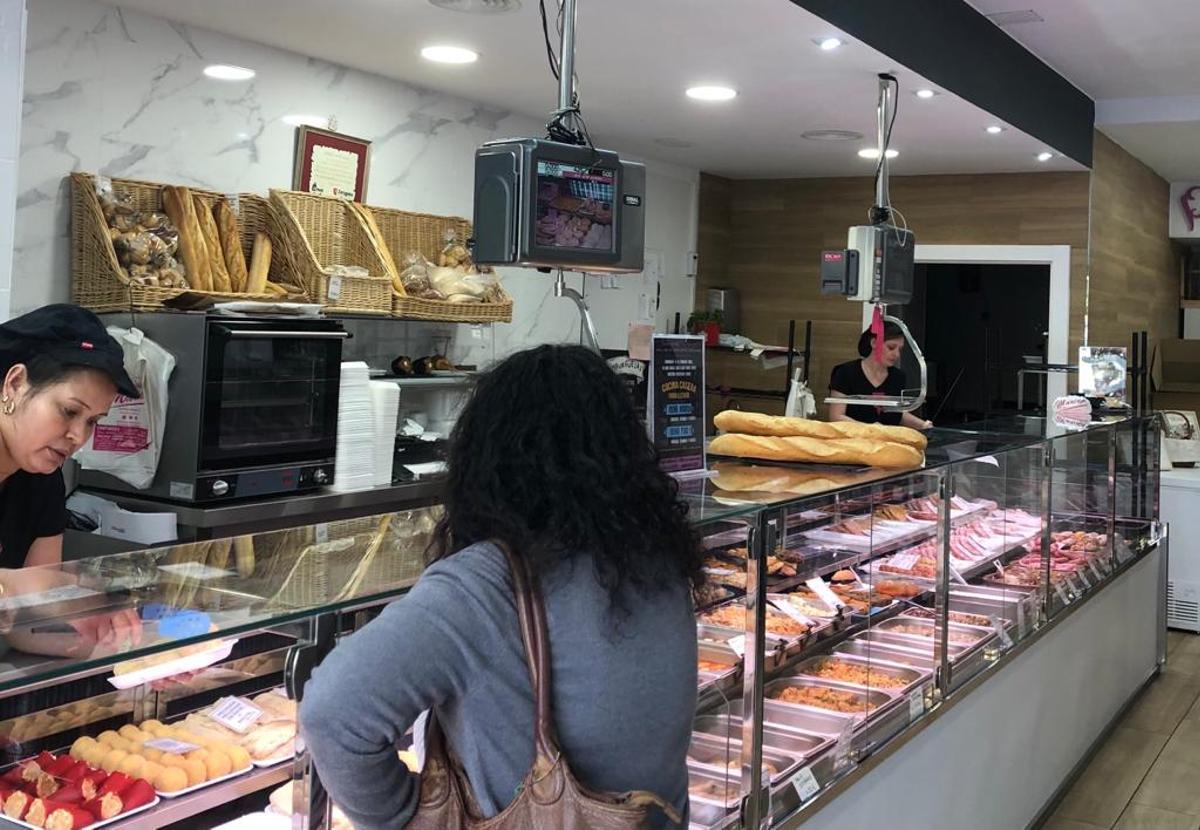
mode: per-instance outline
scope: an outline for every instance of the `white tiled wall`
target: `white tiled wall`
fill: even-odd
[[[11,289],[16,202],[18,187],[17,163],[19,155],[22,108],[25,23],[25,0],[0,0],[0,321],[9,318]]]

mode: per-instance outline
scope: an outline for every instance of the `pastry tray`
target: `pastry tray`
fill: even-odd
[[[156,790],[159,796],[169,799],[175,799],[246,774],[253,769],[253,765],[206,781],[199,784],[193,785],[177,791],[167,792]]]
[[[100,819],[86,826],[87,830],[93,830],[122,821],[130,817],[154,808],[162,801],[157,795],[152,801],[139,807],[121,813],[109,819]],[[41,830],[38,827],[25,821],[0,814],[0,823],[6,822],[18,826],[35,830]]]

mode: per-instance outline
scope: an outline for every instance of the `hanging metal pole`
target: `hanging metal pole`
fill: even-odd
[[[886,153],[886,147],[888,128],[895,105],[893,98],[894,77],[888,74],[879,74],[879,94],[877,108],[877,148],[880,155],[878,162],[879,174],[876,181],[875,206],[887,212],[881,217],[881,221],[890,221],[890,211],[887,211],[888,201],[889,164]]]
[[[562,19],[560,50],[559,100],[558,105],[559,111],[566,111],[574,106],[574,76],[576,13],[576,0],[560,0],[560,12]]]

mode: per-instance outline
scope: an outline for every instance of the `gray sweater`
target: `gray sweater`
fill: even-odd
[[[507,564],[502,553],[492,545],[475,545],[429,567],[408,595],[386,608],[378,618],[345,640],[324,660],[306,686],[300,713],[302,730],[323,783],[359,830],[400,830],[416,809],[419,781],[398,760],[394,746],[423,710],[433,707],[486,815],[494,815],[510,803],[533,760],[533,700]],[[595,581],[590,558],[580,555],[542,579],[550,635],[554,713],[559,743],[577,779],[592,789],[605,791],[650,790],[676,806],[686,817],[687,789],[686,757],[696,700],[697,644],[689,591],[684,583],[649,599],[630,595],[628,616],[614,622],[605,590]],[[655,809],[651,827],[666,827],[670,823]]]

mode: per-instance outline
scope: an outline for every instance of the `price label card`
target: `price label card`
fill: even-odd
[[[1018,636],[1023,640],[1027,632],[1026,624],[1025,603],[1023,599],[1016,600],[1016,612]]]
[[[992,615],[991,618],[992,625],[1002,645],[1006,649],[1013,647],[1013,642],[1002,619],[996,615]]]
[[[1053,587],[1059,598],[1064,605],[1069,605],[1071,601],[1061,581],[1053,583]]]
[[[1095,558],[1091,558],[1086,561],[1089,567],[1093,573],[1098,583],[1104,579],[1103,573],[1100,570],[1096,563]]]
[[[150,748],[156,749],[169,754],[185,754],[191,752],[200,748],[200,747],[194,744],[169,738],[156,738],[145,742],[142,746]]]
[[[999,559],[993,561],[994,568],[1002,578],[1005,574],[1004,569]]]
[[[1088,577],[1085,569],[1081,568],[1074,574],[1085,591],[1092,589],[1092,584]]]
[[[316,544],[322,544],[328,542],[329,536],[329,531],[328,524],[324,523],[316,524],[314,530]]]
[[[845,604],[830,588],[820,577],[815,577],[806,581],[806,585],[827,605],[831,607],[842,608]]]
[[[329,278],[327,292],[328,299],[335,300],[340,298],[342,290],[342,284],[343,280],[341,275],[334,275]]]
[[[810,767],[805,767],[792,778],[792,784],[796,791],[802,803],[807,801],[820,791],[820,787]]]
[[[850,760],[853,748],[852,744],[854,728],[854,721],[848,718],[838,738],[834,749],[835,767],[840,767]]]
[[[910,551],[896,554],[889,559],[889,564],[898,569],[911,573],[913,569],[920,560],[920,554]]]
[[[919,688],[911,691],[908,697],[910,721],[915,720],[924,714],[925,710],[925,702],[924,691]]]
[[[1122,563],[1128,562],[1132,557],[1133,553],[1122,538],[1115,539],[1113,548],[1119,562]]]
[[[263,715],[263,710],[242,698],[227,696],[219,700],[208,715],[214,720],[239,734],[243,734],[253,726]]]
[[[961,585],[968,585],[967,581],[953,564],[950,564],[949,567],[952,578]]]
[[[226,193],[225,197],[235,217],[240,218],[241,210],[240,195],[237,193]]]
[[[784,600],[770,602],[770,607],[798,622],[810,627],[814,625],[813,621],[804,615],[789,602]]]
[[[744,658],[745,650],[745,635],[741,634],[731,638],[726,642],[729,646],[740,658]]]

